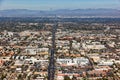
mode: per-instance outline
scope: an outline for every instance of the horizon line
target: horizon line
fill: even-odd
[[[107,9],[116,10],[120,10],[120,9],[112,8],[80,8],[70,9],[66,8],[56,9],[43,9],[45,10],[39,9],[33,9],[21,8],[17,8],[15,9],[0,9],[1,10],[38,10],[45,11],[49,11],[62,10],[72,10],[83,9],[83,10],[87,9],[91,10],[89,9]]]

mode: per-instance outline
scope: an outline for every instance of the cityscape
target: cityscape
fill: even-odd
[[[120,19],[113,19],[111,20],[107,18],[108,19],[99,19],[93,20],[96,18],[92,18],[88,21],[87,17],[82,23],[81,19],[71,18],[70,20],[65,18],[64,19],[60,18],[53,18],[52,22],[50,22],[51,18],[49,18],[50,20],[43,19],[44,21],[42,22],[35,18],[28,20],[23,21],[22,22],[23,18],[16,18],[12,20],[11,18],[1,18],[0,29],[1,30],[0,35],[0,78],[3,80],[5,79],[10,80],[47,80],[48,74],[48,70],[50,55],[52,47],[52,28],[55,28],[54,26],[56,26],[55,39],[54,56],[54,60],[55,74],[54,78],[57,80],[119,80],[120,78],[120,30],[119,32],[120,26],[119,21]],[[11,19],[11,21],[10,22],[7,20]],[[13,26],[12,28],[9,26]],[[54,24],[57,23],[57,25]],[[71,21],[73,20],[74,22]]]
[[[51,1],[46,0],[45,1],[40,1],[36,0],[36,2],[32,0],[27,4],[27,2],[22,0],[20,1],[10,0],[12,1],[6,0],[4,3],[4,0],[0,0],[0,80],[120,80],[120,11],[117,5],[117,0],[108,2],[110,1],[105,0],[103,6],[101,7],[102,0],[100,1],[93,0],[93,2],[89,2],[88,0],[82,2],[82,0],[74,2],[70,0],[68,5],[64,3],[68,2],[67,0],[63,3],[61,1],[53,0],[54,6]],[[84,9],[79,8],[84,6],[81,5],[86,3],[90,5],[84,7]],[[35,3],[38,5],[38,3],[45,3],[36,7]],[[71,4],[75,7],[71,7],[70,3]],[[49,7],[44,7],[45,4]],[[111,3],[113,8],[110,7]],[[53,9],[47,10],[52,7]],[[26,3],[28,7],[25,7]],[[63,7],[65,9],[59,9]],[[64,6],[60,6],[63,4]]]

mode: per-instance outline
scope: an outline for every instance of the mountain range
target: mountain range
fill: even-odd
[[[42,11],[44,10],[35,10],[21,9],[11,9],[7,10],[0,10],[0,17],[42,17],[40,16],[45,17],[50,17],[54,16],[65,17],[120,17],[120,10],[114,9],[76,9],[72,10],[66,9],[53,10],[49,11],[51,10]]]

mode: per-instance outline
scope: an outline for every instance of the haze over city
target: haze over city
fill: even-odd
[[[119,3],[120,5],[120,1],[118,0],[73,0],[75,1],[71,0],[0,0],[0,8],[1,10],[8,9],[25,9],[40,10],[49,10],[54,9],[52,10],[59,9],[80,9],[93,8],[91,9],[100,8],[107,8],[118,9],[120,8]]]

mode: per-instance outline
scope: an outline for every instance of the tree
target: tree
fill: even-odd
[[[0,79],[2,80],[6,78],[6,74],[2,74]]]
[[[72,79],[73,80],[77,80],[77,79],[74,75]]]
[[[102,80],[109,80],[105,77],[102,77]]]
[[[65,75],[67,76],[64,76],[64,80],[71,80],[69,76]]]
[[[20,73],[17,77],[18,80],[22,80],[22,75]]]
[[[82,80],[87,80],[86,76],[85,78],[84,76]]]

